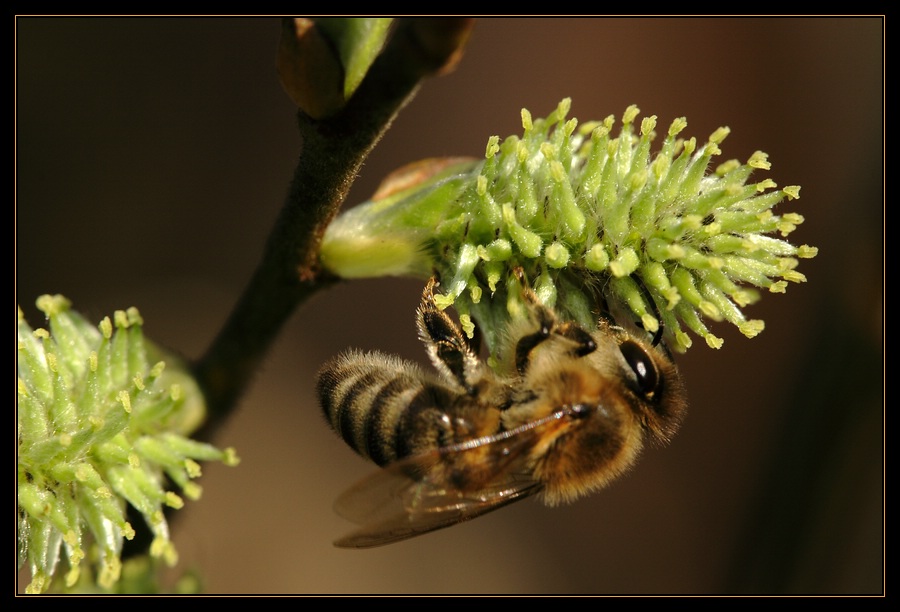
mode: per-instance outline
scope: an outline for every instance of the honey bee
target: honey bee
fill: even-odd
[[[334,506],[338,514],[362,527],[335,541],[337,547],[364,548],[392,543],[463,522],[535,494],[549,506],[571,501],[605,486],[633,465],[646,438],[663,444],[671,440],[686,412],[686,394],[680,375],[663,344],[602,319],[593,333],[570,321],[562,321],[528,289],[523,289],[530,319],[511,331],[506,367],[495,370],[479,357],[459,326],[434,304],[434,278],[425,287],[417,314],[418,334],[437,373],[424,372],[417,364],[380,353],[348,352],[327,362],[317,374],[317,390],[325,417],[334,430],[358,453],[384,468],[341,495]]]

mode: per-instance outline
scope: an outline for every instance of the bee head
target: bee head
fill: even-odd
[[[618,348],[625,366],[622,370],[625,383],[635,398],[633,405],[643,425],[658,442],[668,442],[678,429],[686,413],[687,404],[685,387],[679,372],[664,345],[657,345],[622,331],[618,336]]]

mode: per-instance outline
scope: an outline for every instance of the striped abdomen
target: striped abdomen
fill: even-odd
[[[401,458],[439,447],[451,442],[449,437],[447,410],[457,404],[458,396],[454,391],[427,376],[414,364],[392,356],[376,353],[349,352],[327,363],[318,373],[317,390],[325,418],[346,443],[362,455],[379,465],[385,465]]]

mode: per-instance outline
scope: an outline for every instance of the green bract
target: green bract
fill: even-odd
[[[372,18],[320,17],[315,20],[318,27],[324,31],[335,46],[344,70],[343,97],[349,99],[362,81],[371,65],[384,45],[392,20],[391,18]]]
[[[107,317],[96,328],[71,309],[69,301],[61,296],[44,295],[36,303],[49,319],[49,329],[31,329],[19,309],[17,323],[18,542],[20,567],[27,563],[32,579],[27,592],[38,593],[48,589],[63,556],[68,564],[65,586],[77,584],[82,563],[89,563],[100,587],[110,590],[120,578],[123,537],[131,539],[135,532],[125,517],[126,502],[139,511],[154,535],[150,555],[173,565],[177,557],[162,507],[181,508],[182,497],[166,488],[166,476],[189,499],[199,498],[202,489],[191,480],[200,475],[199,461],[220,460],[232,465],[238,462],[232,449],[223,451],[185,437],[198,426],[206,411],[201,393],[186,369],[172,355],[165,355],[143,338],[142,321],[136,309],[115,312],[114,323]]]
[[[489,139],[484,160],[430,160],[393,174],[371,200],[340,215],[326,230],[321,250],[322,264],[343,278],[386,275],[439,276],[443,295],[435,298],[443,308],[453,304],[470,334],[476,321],[490,350],[495,353],[508,320],[523,315],[519,273],[548,307],[590,329],[595,327],[600,311],[632,317],[651,333],[663,325],[668,344],[682,352],[692,344],[684,326],[718,349],[722,341],[709,331],[703,319],[729,321],[751,338],[763,329],[763,321],[746,319],[741,308],[759,299],[757,288],[783,293],[787,281],[802,282],[806,278],[796,270],[798,259],[816,256],[815,247],[793,245],[783,239],[804,220],[798,213],[776,215],[772,209],[785,198],[797,199],[800,187],[777,188],[772,180],[748,183],[751,172],[770,168],[765,153],[757,152],[744,164],[732,159],[708,170],[729,130],[720,127],[703,143],[678,137],[687,124],[684,117],[673,121],[655,154],[650,152],[657,128],[655,115],[636,123],[639,110],[634,105],[624,112],[618,134],[613,134],[614,118],[579,125],[576,119],[566,119],[571,101],[565,98],[548,118],[533,120],[527,110],[522,110],[523,135]]]

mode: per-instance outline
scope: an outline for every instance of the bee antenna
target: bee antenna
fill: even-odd
[[[655,347],[660,344],[664,333],[664,324],[661,318],[658,318],[659,322],[659,326],[651,342],[651,346]]]
[[[663,318],[656,302],[646,285],[638,275],[632,273],[631,277],[638,285],[644,296],[646,302],[648,302],[659,325],[653,336],[651,344],[654,347],[658,346],[662,339],[665,329]]]

